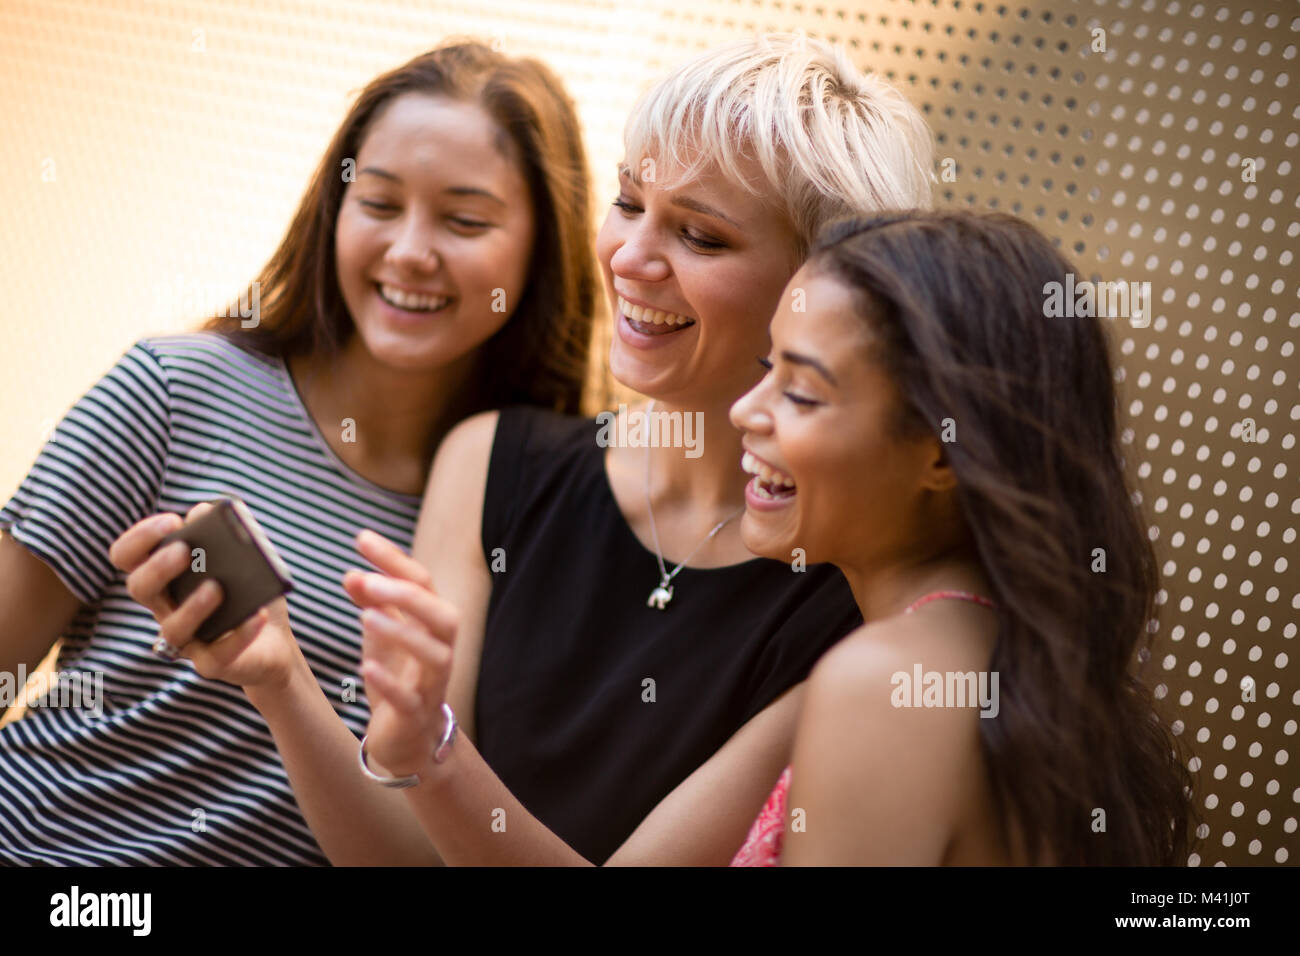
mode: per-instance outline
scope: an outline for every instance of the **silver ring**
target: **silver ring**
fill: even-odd
[[[177,660],[181,655],[181,651],[160,635],[155,641],[152,646],[153,653],[166,660],[171,661]]]

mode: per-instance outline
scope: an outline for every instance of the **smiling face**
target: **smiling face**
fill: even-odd
[[[789,562],[794,548],[804,548],[806,560],[860,568],[911,550],[937,493],[946,493],[952,486],[952,471],[941,461],[940,444],[933,434],[901,439],[892,430],[900,400],[896,388],[874,354],[871,326],[859,315],[860,304],[841,282],[816,269],[802,268],[790,281],[789,290],[803,289],[806,311],[793,311],[794,295],[785,295],[771,325],[770,371],[732,407],[731,422],[743,431],[744,468],[755,475],[746,489],[746,510],[740,530],[745,545],[758,555]]]
[[[517,305],[526,281],[535,232],[532,198],[505,136],[482,107],[438,96],[405,93],[391,101],[372,123],[356,158],[356,179],[347,186],[337,220],[335,250],[340,289],[361,341],[377,362],[395,369],[420,370],[439,368],[465,358],[503,326]]]
[[[768,325],[785,283],[795,269],[796,235],[778,212],[713,170],[693,181],[662,188],[654,182],[635,182],[623,166],[620,171],[620,192],[598,235],[597,248],[616,322],[610,350],[610,372],[621,383],[645,395],[690,406],[731,399],[752,385],[756,375],[753,359],[768,350]],[[664,168],[659,179],[670,184],[680,170]]]

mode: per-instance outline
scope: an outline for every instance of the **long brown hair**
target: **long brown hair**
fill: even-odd
[[[238,307],[208,321],[205,328],[226,334],[239,344],[271,355],[336,354],[353,332],[353,322],[340,293],[335,260],[335,225],[345,191],[344,160],[355,158],[373,120],[387,103],[406,92],[440,95],[480,104],[515,145],[535,206],[536,236],[524,292],[510,320],[483,347],[482,375],[473,382],[476,394],[457,402],[469,412],[516,403],[534,404],[573,414],[579,410],[598,284],[591,215],[589,171],[576,112],[561,83],[549,69],[534,59],[508,57],[479,42],[444,44],[373,80],[361,93],[332,140],[280,244],[243,301],[259,301],[260,322],[244,329]]]
[[[853,290],[881,345],[879,354],[902,399],[896,428],[899,434],[939,433],[946,418],[955,425],[955,440],[942,446],[958,480],[960,507],[998,604],[999,632],[989,669],[999,674],[1000,715],[977,723],[1005,829],[1013,818],[1023,828],[1032,860],[1050,857],[1063,864],[1186,865],[1193,819],[1190,777],[1173,736],[1159,720],[1139,665],[1150,656],[1158,578],[1156,559],[1122,461],[1112,360],[1105,331],[1096,317],[1047,318],[1044,288],[1075,270],[1032,225],[1008,215],[955,212],[901,213],[835,223],[819,236],[811,261]]]

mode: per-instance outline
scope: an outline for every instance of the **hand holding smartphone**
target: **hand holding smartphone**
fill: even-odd
[[[279,556],[245,504],[237,498],[223,498],[212,502],[212,508],[162,539],[157,547],[161,548],[177,540],[185,542],[191,550],[191,565],[169,584],[168,593],[177,607],[206,580],[215,579],[222,589],[222,603],[197,629],[194,636],[199,641],[210,643],[241,624],[264,606],[293,588],[288,567]]]

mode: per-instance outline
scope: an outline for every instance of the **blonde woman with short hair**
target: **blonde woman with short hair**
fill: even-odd
[[[363,612],[364,676],[373,715],[362,745],[340,724],[285,628],[271,625],[227,648],[185,645],[206,677],[237,677],[272,728],[305,815],[334,863],[565,864],[725,864],[732,858],[789,754],[802,682],[819,656],[860,622],[847,582],[834,568],[752,557],[737,534],[746,483],[739,433],[728,423],[729,406],[759,380],[771,316],[818,227],[837,216],[930,203],[931,136],[920,114],[887,84],[856,69],[842,49],[805,37],[769,34],[706,52],[669,75],[643,97],[628,121],[619,190],[596,243],[615,324],[609,359],[613,377],[651,402],[597,422],[525,409],[506,409],[469,418],[449,434],[435,461],[411,559],[377,535],[362,533],[357,546],[383,573],[350,573],[343,584]],[[670,423],[683,447],[658,447],[635,438],[647,422]]]

